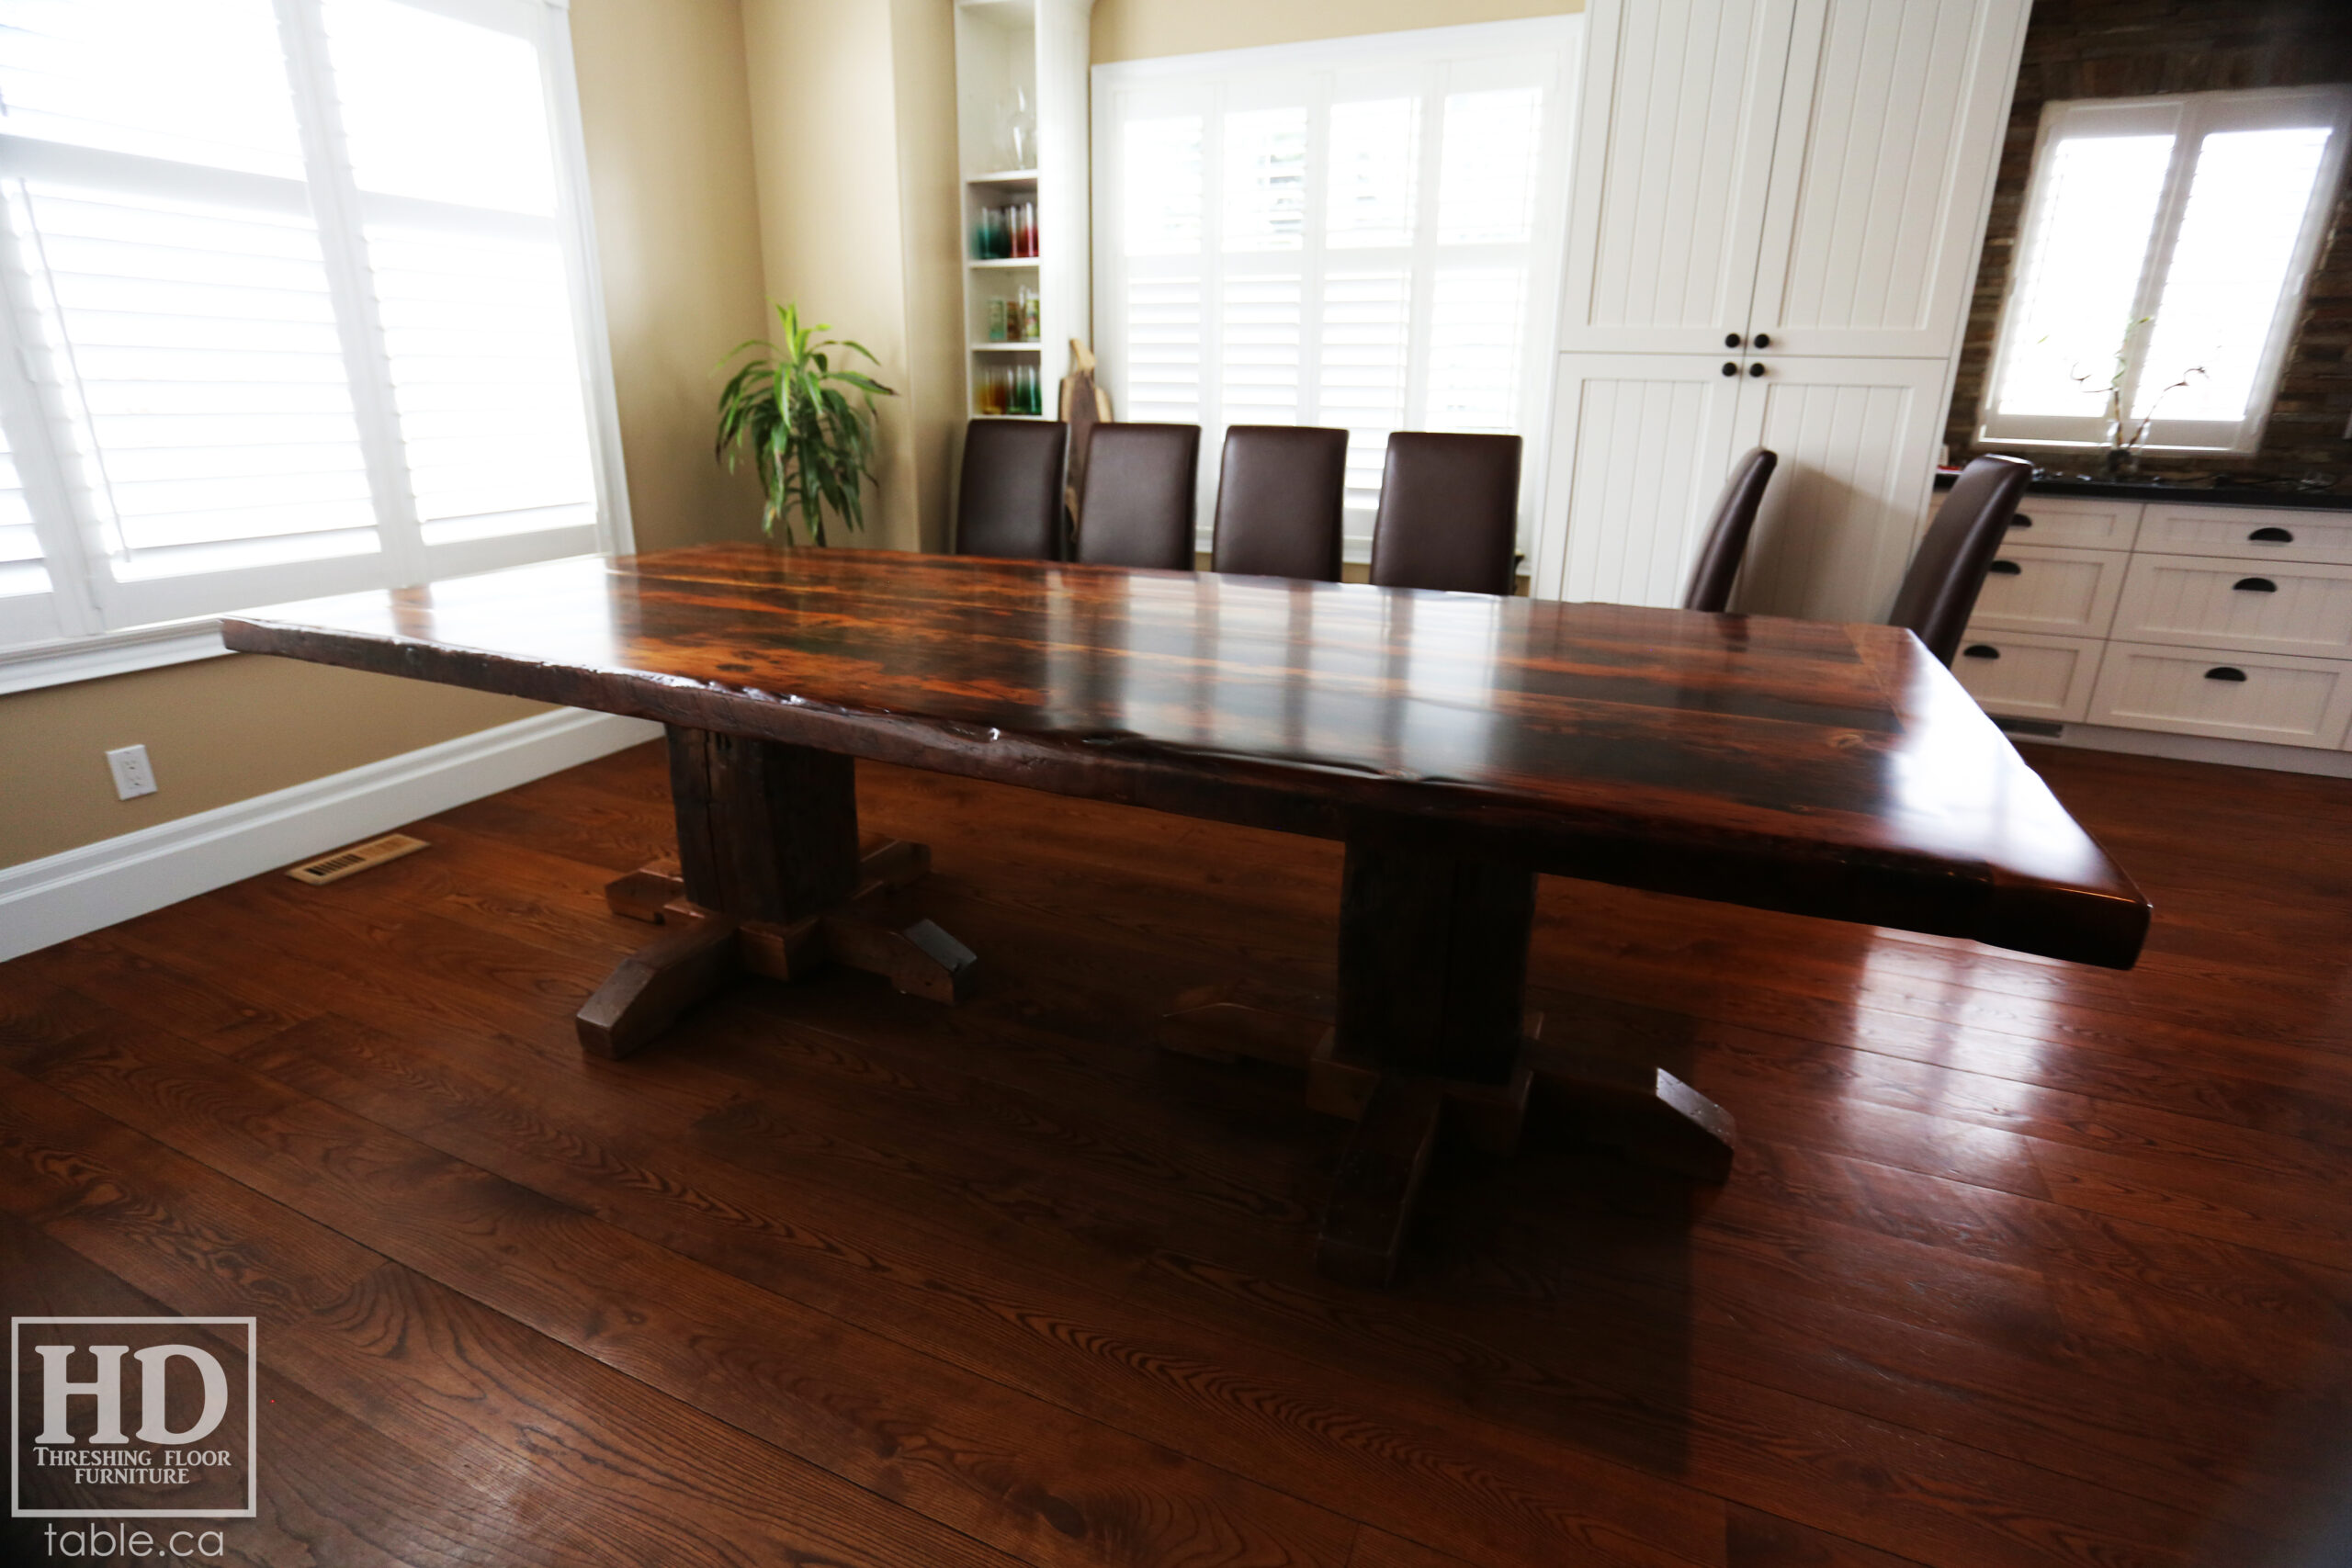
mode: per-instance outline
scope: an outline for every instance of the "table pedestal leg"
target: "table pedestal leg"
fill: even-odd
[[[680,855],[618,878],[605,889],[612,912],[673,928],[623,963],[578,1015],[582,1046],[602,1055],[623,1056],[649,1043],[693,1002],[720,987],[738,969],[786,980],[800,979],[829,961],[881,974],[901,991],[951,1003],[966,994],[978,959],[928,919],[899,926],[886,918],[888,896],[928,874],[928,847],[894,840],[861,846],[857,829],[854,761],[844,755],[673,726],[667,732]]]
[[[1158,1039],[1166,1048],[1211,1058],[1247,1056],[1305,1067],[1309,1108],[1356,1122],[1317,1240],[1317,1269],[1342,1282],[1382,1285],[1393,1276],[1430,1156],[1441,1135],[1459,1138],[1489,1154],[1512,1153],[1532,1111],[1544,1134],[1566,1133],[1701,1180],[1722,1181],[1735,1145],[1730,1115],[1667,1072],[1539,1040],[1544,1018],[1521,1011],[1536,882],[1521,868],[1350,841],[1342,894],[1336,1024],[1302,1012],[1256,1007],[1216,987],[1186,995],[1162,1021]]]

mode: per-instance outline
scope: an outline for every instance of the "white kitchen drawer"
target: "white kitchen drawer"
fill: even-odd
[[[2352,657],[2352,567],[2143,554],[2132,556],[2112,635],[2120,638],[2325,657]]]
[[[2078,723],[2086,718],[2104,645],[2099,639],[2050,637],[2029,633],[1979,632],[1973,624],[1951,667],[1955,675],[1988,714]]]
[[[2128,556],[2109,551],[2005,545],[1987,576],[1970,622],[1972,628],[2067,636],[2106,636],[2125,579]]]
[[[2007,541],[2017,545],[2049,546],[2122,551],[2132,549],[2142,513],[2142,502],[2027,495],[2023,498],[2008,529]],[[1948,491],[1938,491],[1929,515],[1939,510]]]
[[[2139,547],[2146,552],[2226,557],[2234,559],[2290,561],[2352,565],[2352,512],[2201,506],[2168,502],[2147,504],[2140,529]]]
[[[2108,644],[2087,717],[2094,724],[2331,749],[2342,745],[2352,718],[2352,662],[2120,642]]]

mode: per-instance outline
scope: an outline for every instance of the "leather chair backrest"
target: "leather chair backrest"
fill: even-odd
[[[958,554],[1049,560],[1059,558],[1063,507],[1062,479],[1068,437],[1068,425],[1058,422],[1020,419],[979,418],[967,422],[956,510],[956,550]]]
[[[1712,612],[1724,611],[1770,479],[1777,464],[1777,454],[1769,448],[1752,448],[1735,463],[1707,528],[1682,599],[1683,609]]]
[[[1951,664],[1985,578],[2033,471],[2030,464],[2017,458],[1989,455],[1973,459],[1955,481],[1917,553],[1900,588],[1888,624],[1911,629],[1941,663]]]
[[[1372,553],[1371,580],[1375,585],[1511,594],[1522,443],[1520,436],[1398,431],[1389,435]]]
[[[1104,423],[1093,427],[1080,499],[1077,559],[1088,563],[1189,570],[1195,565],[1194,539],[1200,426],[1187,423]]]
[[[1216,571],[1337,582],[1340,576],[1341,513],[1348,432],[1343,429],[1297,426],[1237,425],[1228,428],[1224,446],[1214,535],[1213,567]]]

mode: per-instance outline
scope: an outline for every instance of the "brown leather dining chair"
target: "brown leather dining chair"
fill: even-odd
[[[2033,471],[2030,462],[1989,454],[1972,459],[1953,484],[1913,559],[1896,597],[1888,624],[1911,629],[1940,662],[1950,667],[1992,563]]]
[[[958,554],[1049,560],[1060,558],[1063,503],[1062,479],[1069,428],[1063,423],[1025,419],[978,418],[967,422],[956,510],[956,550]]]
[[[1093,427],[1080,502],[1077,559],[1086,563],[1191,570],[1195,561],[1194,536],[1200,426],[1187,423],[1104,423]]]
[[[1705,534],[1680,605],[1687,610],[1720,613],[1725,609],[1770,476],[1778,464],[1776,452],[1758,446],[1735,462]]]
[[[1383,482],[1374,535],[1370,579],[1376,585],[1471,592],[1507,596],[1513,592],[1518,496],[1523,444],[1520,436],[1397,431],[1387,437]]]
[[[1340,576],[1342,498],[1348,432],[1340,428],[1235,424],[1226,434],[1215,523],[1212,566],[1217,571],[1337,582]]]

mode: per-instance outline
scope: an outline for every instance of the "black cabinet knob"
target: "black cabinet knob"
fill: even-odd
[[[1742,346],[1743,340],[1739,333],[1726,333],[1724,345],[1727,348],[1736,349]]]
[[[2248,541],[2268,543],[2293,543],[2294,535],[2287,528],[2273,526],[2264,526],[2253,530],[2248,536]]]
[[[1962,656],[1970,659],[1989,660],[1998,660],[2001,656],[2000,650],[1991,645],[1978,644],[1969,646],[1962,650]]]
[[[1753,378],[1760,378],[1766,374],[1765,365],[1759,362],[1751,364],[1748,369],[1748,375]]]
[[[2233,591],[2269,593],[2278,592],[2278,587],[2274,581],[2259,577],[2249,577],[2238,581],[2233,584]]]
[[[1986,567],[1989,573],[1998,575],[2021,575],[2021,566],[2017,562],[1996,558]]]
[[[1770,347],[1771,340],[1769,334],[1759,333],[1754,336],[1753,346],[1759,349]]]
[[[2249,679],[2243,670],[2225,666],[2212,668],[2205,671],[2204,678],[2211,681],[2243,683]]]
[[[1738,373],[1738,368],[1736,363],[1727,361],[1723,364],[1721,374],[1724,377],[1729,378],[1736,377]]]

